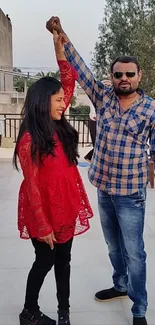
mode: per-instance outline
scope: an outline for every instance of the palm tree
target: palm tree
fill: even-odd
[[[46,73],[42,71],[37,74],[37,76],[43,77],[47,76],[56,78],[56,79],[60,80],[60,73],[58,69],[56,72],[52,72],[50,71]]]

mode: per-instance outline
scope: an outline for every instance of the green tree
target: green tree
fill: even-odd
[[[86,105],[79,104],[79,105],[74,108],[71,107],[70,110],[70,114],[71,116],[75,116],[76,119],[84,121],[87,126],[88,122],[90,109],[90,106]]]
[[[59,80],[60,80],[60,73],[58,69],[56,72],[52,72],[50,71],[46,73],[42,71],[37,74],[37,76],[44,77],[44,76],[48,76],[53,77]]]
[[[71,104],[71,108],[72,107],[76,106],[76,96],[73,95],[70,103]]]
[[[14,75],[13,78],[13,85],[16,90],[20,92],[22,92],[24,88],[24,82],[23,77],[17,76],[19,75]],[[13,73],[14,72],[21,74],[22,74],[22,73],[21,69],[14,67],[13,69]]]
[[[95,48],[92,64],[97,77],[101,80],[105,78],[109,73],[109,65],[117,56],[124,55],[133,55],[138,58],[144,74],[141,85],[148,94],[155,97],[155,23],[154,25],[155,17],[155,0],[123,0],[125,1],[117,0],[107,0],[104,12],[104,16],[102,24],[99,25],[99,37],[97,42]]]
[[[19,74],[19,75],[15,75],[14,74],[13,80],[14,88],[19,92],[24,92],[24,87],[25,79],[22,75],[22,71],[19,69],[15,67],[14,69],[13,67],[13,71]],[[27,86],[28,88],[36,81],[35,77],[34,79],[32,78],[28,78],[27,81]],[[20,77],[20,73],[21,75]]]
[[[18,73],[21,74],[21,76],[19,75],[14,75],[13,79],[14,87],[18,92],[24,92],[24,85],[25,79],[22,75],[22,72],[21,70],[15,67],[13,70],[13,71]],[[59,70],[55,72],[49,72],[45,73],[42,71],[38,73],[37,73],[36,77],[52,76],[53,77],[59,80],[60,76]],[[37,80],[34,75],[34,79],[32,78],[28,78],[27,81],[27,86],[28,88]]]

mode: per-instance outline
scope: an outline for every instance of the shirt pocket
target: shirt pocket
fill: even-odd
[[[127,120],[125,124],[125,128],[130,134],[141,135],[144,133],[146,126],[146,122],[147,122],[145,117],[142,117],[135,114],[131,114]]]

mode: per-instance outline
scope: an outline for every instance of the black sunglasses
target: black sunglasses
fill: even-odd
[[[113,73],[114,78],[117,79],[121,79],[123,76],[125,74],[127,78],[131,78],[135,77],[136,73],[137,72],[126,71],[128,72],[117,72]]]

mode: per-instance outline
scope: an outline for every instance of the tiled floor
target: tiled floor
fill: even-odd
[[[80,171],[86,186],[87,190],[95,215],[91,222],[91,230],[84,235],[77,237],[74,242],[72,254],[71,299],[71,313],[72,325],[121,325],[132,324],[132,316],[130,311],[131,303],[128,299],[125,300],[106,303],[99,303],[95,302],[93,296],[96,291],[112,285],[111,278],[111,267],[108,258],[106,246],[104,242],[100,225],[97,207],[96,192],[95,188],[91,186],[87,178],[87,167],[80,167]],[[18,315],[23,306],[25,286],[26,278],[33,259],[33,250],[29,241],[24,241],[20,239],[16,226],[17,194],[21,178],[20,174],[14,171],[9,161],[0,161],[0,325],[18,325]],[[155,190],[148,188],[148,193],[145,232],[146,249],[148,254],[148,281],[149,307],[147,316],[149,325],[155,325],[155,247]],[[52,271],[46,279],[40,295],[40,304],[44,312],[56,318],[56,310],[55,285]]]

